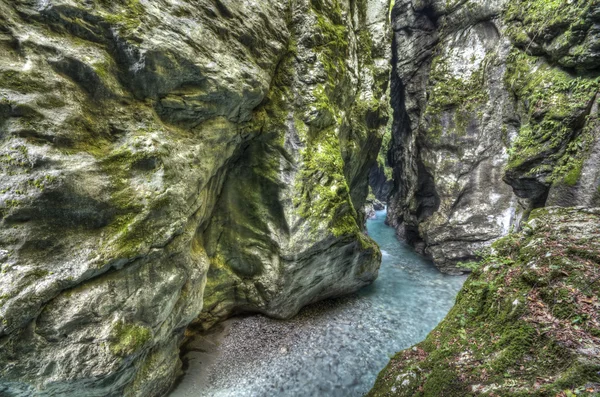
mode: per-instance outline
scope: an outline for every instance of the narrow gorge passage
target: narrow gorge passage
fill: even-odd
[[[394,230],[385,224],[385,211],[377,211],[376,218],[367,222],[368,233],[381,247],[383,258],[379,277],[374,284],[349,297],[326,301],[309,306],[290,321],[278,321],[259,315],[231,319],[220,325],[220,333],[191,341],[184,359],[188,366],[185,375],[170,397],[224,396],[362,396],[371,388],[378,374],[393,354],[422,340],[441,321],[452,306],[456,295],[465,280],[466,276],[450,276],[440,273],[433,265],[396,238]]]

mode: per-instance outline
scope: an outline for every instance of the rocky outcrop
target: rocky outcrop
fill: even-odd
[[[393,188],[393,171],[389,164],[387,157],[387,154],[390,147],[391,135],[391,118],[390,121],[383,137],[381,148],[377,158],[377,162],[371,169],[369,173],[369,184],[376,199],[381,202],[387,203],[388,199]]]
[[[155,396],[167,392],[179,369],[178,348],[188,324],[194,320],[207,327],[234,312],[251,311],[287,318],[312,301],[353,291],[375,279],[380,259],[379,249],[362,231],[368,172],[374,164],[387,120],[386,93],[388,77],[387,2],[322,0],[251,2],[217,0],[152,2],[143,0],[89,1],[56,0],[41,2],[0,0],[0,394],[10,396]]]
[[[419,251],[428,255],[443,272],[454,273],[466,270],[461,264],[477,258],[477,252],[519,225],[520,219],[532,209],[548,205],[598,205],[600,178],[597,149],[600,130],[598,124],[598,31],[599,5],[595,2],[555,2],[509,0],[452,2],[433,0],[419,2],[401,0],[396,2],[392,15],[394,29],[392,88],[392,104],[394,115],[390,161],[394,168],[395,184],[389,204],[388,222]]]
[[[597,395],[600,391],[600,274],[597,267],[600,262],[600,209],[550,207],[534,210],[521,233],[508,235],[493,244],[493,249],[475,269],[459,294],[455,307],[425,341],[396,355],[382,372],[369,396],[459,396],[474,395],[517,396],[546,396]]]
[[[316,300],[353,291],[374,279],[373,267],[364,267],[364,263],[377,263],[377,247],[360,232],[366,216],[362,210],[368,189],[368,167],[374,163],[387,120],[386,95],[388,76],[387,19],[385,2],[369,2],[360,6],[342,8],[313,1],[294,10],[290,27],[294,48],[278,67],[272,101],[266,105],[268,121],[261,137],[246,148],[247,154],[232,170],[223,190],[216,214],[203,232],[203,243],[212,260],[209,272],[204,311],[198,321],[206,327],[236,311],[258,311],[282,318],[292,316],[304,305]],[[358,242],[365,257],[355,255]],[[293,166],[301,160],[305,167]],[[348,49],[355,50],[348,59]]]
[[[466,1],[397,1],[393,13],[394,53],[391,91],[395,117],[390,157],[396,180],[387,218],[407,240],[433,258],[443,272],[473,271],[457,298],[456,305],[425,341],[397,354],[383,370],[369,396],[449,396],[594,395],[600,392],[600,360],[599,275],[600,170],[598,166],[600,54],[600,2],[592,1],[556,2],[529,0]]]
[[[374,219],[376,216],[376,211],[386,210],[385,209],[385,204],[380,201],[379,201],[371,192],[367,198],[365,206],[365,213],[368,219]]]

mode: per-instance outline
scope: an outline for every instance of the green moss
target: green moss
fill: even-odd
[[[44,190],[48,185],[52,184],[55,179],[56,179],[55,176],[50,175],[46,175],[42,178],[35,179],[31,179],[27,181],[28,185],[36,188],[40,190]]]
[[[9,151],[6,151],[0,155],[0,167],[7,169],[7,168],[16,167],[27,170],[33,168],[33,163],[29,157],[27,147],[23,145],[19,145],[10,149]]]
[[[466,395],[475,392],[474,388],[492,387],[494,395],[509,396],[553,396],[566,391],[574,393],[599,378],[600,364],[590,361],[579,349],[584,346],[592,349],[598,347],[597,330],[598,313],[590,309],[600,296],[600,287],[586,294],[584,299],[582,293],[589,284],[589,276],[596,273],[593,261],[585,259],[600,252],[597,229],[598,215],[566,209],[535,210],[536,231],[510,235],[494,243],[492,252],[484,256],[482,264],[475,269],[457,297],[455,306],[424,342],[399,353],[381,373],[370,396],[398,395],[403,396]],[[536,279],[545,281],[532,283],[524,280],[525,273],[534,274]],[[571,254],[567,247],[577,247],[583,253]],[[411,382],[404,383],[406,374],[413,374]]]
[[[578,161],[577,163],[572,166],[571,170],[564,175],[563,180],[567,185],[572,186],[576,185],[580,178],[583,164],[583,161]]]
[[[152,235],[147,229],[147,223],[145,219],[141,219],[137,216],[145,207],[138,197],[135,190],[130,186],[129,182],[134,165],[155,158],[149,157],[148,153],[141,151],[135,151],[129,148],[114,149],[109,155],[102,156],[103,147],[100,152],[95,154],[99,157],[99,163],[104,174],[111,178],[111,189],[110,204],[116,210],[116,215],[107,229],[107,235],[118,237],[117,241],[107,240],[109,244],[116,242],[116,246],[111,248],[118,250],[118,255],[123,258],[134,258],[140,255],[142,249],[148,241],[148,237]],[[156,212],[168,207],[169,203],[167,195],[160,198],[153,198],[153,206],[148,210]]]
[[[433,59],[431,67],[429,94],[428,108],[433,113],[463,105],[468,105],[471,103],[481,103],[487,100],[487,95],[483,88],[483,71],[480,69],[472,73],[470,77],[466,79],[462,79],[454,76],[450,73],[449,66],[446,60],[440,55]]]
[[[161,370],[160,365],[163,361],[161,359],[163,358],[159,349],[158,351],[153,351],[145,357],[139,366],[137,373],[133,382],[128,385],[124,395],[130,395],[129,392],[134,395],[139,394],[147,386],[148,380],[153,378],[154,373]]]
[[[584,155],[591,141],[591,132],[586,131],[578,135],[582,119],[589,110],[592,101],[598,91],[600,79],[580,76],[574,77],[559,69],[552,67],[539,59],[528,55],[518,50],[513,50],[508,59],[505,84],[521,102],[524,113],[523,121],[517,137],[509,152],[508,170],[521,169],[530,175],[551,171],[551,181],[562,181],[568,185],[575,185],[579,178]],[[552,170],[545,167],[551,164],[555,165]]]
[[[99,2],[111,10],[104,15],[105,20],[110,24],[117,25],[122,33],[126,33],[136,29],[141,23],[141,19],[145,13],[144,7],[139,0],[127,0],[109,1],[103,0]]]
[[[316,17],[315,50],[317,54],[319,61],[322,64],[327,76],[327,84],[326,89],[332,92],[337,90],[336,84],[343,78],[346,73],[346,67],[345,62],[346,58],[349,53],[348,42],[348,31],[343,19],[340,5],[338,0],[329,1],[313,0],[311,10]]]
[[[585,24],[589,24],[587,17],[590,13],[591,2],[584,0],[565,1],[561,0],[511,0],[507,3],[504,18],[508,26],[507,32],[512,41],[520,47],[529,48],[534,41],[555,40],[555,45],[559,44],[559,48],[568,48],[576,43],[580,32]]]
[[[236,296],[236,286],[243,281],[232,271],[227,263],[226,258],[220,253],[210,259],[210,267],[207,274],[207,281],[203,297],[203,304],[202,313],[198,316],[204,327],[209,327],[216,323],[232,307],[235,302]]]
[[[591,361],[580,360],[573,363],[561,376],[557,381],[557,386],[563,389],[572,390],[578,390],[577,395],[587,395],[582,393],[586,388],[582,386],[592,382],[600,383],[600,374],[598,370],[598,366]],[[590,397],[596,394],[588,394]]]
[[[123,357],[133,354],[141,350],[152,338],[152,331],[147,327],[142,325],[126,323],[121,321],[114,324],[109,337],[110,341],[110,350],[112,354]]]
[[[34,280],[38,280],[43,278],[49,275],[51,273],[47,270],[43,269],[33,269],[31,270],[26,272],[25,277],[30,277],[34,279]]]
[[[0,70],[0,88],[12,90],[23,93],[45,92],[49,92],[53,90],[52,86],[47,83],[48,80],[39,72],[25,72],[13,70]]]
[[[493,370],[502,374],[508,369],[522,362],[523,357],[530,353],[531,349],[534,344],[535,340],[536,331],[533,327],[528,325],[519,324],[515,326],[509,326],[504,329],[500,341],[496,344],[495,348],[502,349],[499,356],[491,364]]]
[[[0,218],[4,218],[11,213],[11,210],[20,206],[20,200],[10,199],[9,200],[5,200],[1,203],[0,204]]]
[[[460,397],[466,396],[468,392],[465,387],[458,382],[458,374],[448,367],[442,366],[435,366],[429,375],[422,392],[424,396],[437,396]]]
[[[66,104],[61,97],[57,95],[50,94],[39,98],[35,100],[36,105],[44,109],[57,109],[65,106]]]
[[[449,113],[453,123],[445,133],[454,136],[462,136],[466,134],[469,124],[477,117],[481,118],[482,114],[476,111],[488,101],[488,95],[485,89],[484,74],[485,64],[490,60],[484,60],[481,64],[480,68],[475,71],[467,78],[460,78],[453,76],[449,69],[449,65],[442,55],[438,55],[432,60],[431,71],[427,91],[429,99],[424,114],[428,123],[427,130],[427,139],[433,143],[438,143],[444,131],[441,121],[443,113]]]
[[[343,171],[344,163],[341,154],[340,144],[334,127],[322,131],[315,137],[309,140],[306,148],[302,150],[303,166],[298,176],[297,189],[301,191],[301,196],[296,200],[300,215],[310,221],[314,227],[318,228],[321,222],[327,224],[333,234],[337,237],[344,235],[358,233],[360,230],[356,222],[357,215],[350,198],[349,191]]]

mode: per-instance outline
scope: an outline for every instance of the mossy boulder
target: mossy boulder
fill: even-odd
[[[598,336],[600,295],[599,269],[600,249],[600,209],[566,208],[552,207],[533,211],[531,220],[520,233],[510,234],[492,245],[490,252],[477,265],[457,297],[456,304],[446,317],[423,342],[396,355],[381,373],[369,396],[465,396],[469,395],[518,396],[594,395],[600,392],[600,340]]]

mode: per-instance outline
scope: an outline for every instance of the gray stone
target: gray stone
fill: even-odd
[[[511,230],[519,228],[520,220],[533,209],[547,205],[597,205],[600,177],[598,169],[598,99],[597,68],[590,63],[597,46],[595,23],[598,13],[596,4],[588,8],[580,4],[550,5],[542,1],[524,5],[514,0],[451,2],[432,0],[418,2],[397,0],[392,13],[394,34],[391,96],[394,115],[389,161],[394,168],[394,184],[389,202],[388,223],[397,228],[399,236],[430,257],[443,272],[452,273],[464,272],[459,263],[477,259],[477,252]],[[569,18],[582,25],[554,22],[541,12],[556,6]],[[559,51],[552,50],[559,41],[569,44]],[[559,65],[574,67],[575,74],[566,73]],[[521,24],[526,15],[531,26]],[[571,29],[581,29],[576,35]]]
[[[187,326],[194,321],[206,327],[236,312],[260,312],[276,317],[290,317],[309,302],[354,291],[375,279],[380,261],[379,248],[362,232],[368,173],[375,160],[387,120],[388,36],[387,14],[376,17],[384,1],[370,1],[367,9],[350,1],[295,2],[173,1],[14,1],[0,1],[0,360],[0,394],[10,396],[156,396],[166,393],[180,369],[178,350]]]

